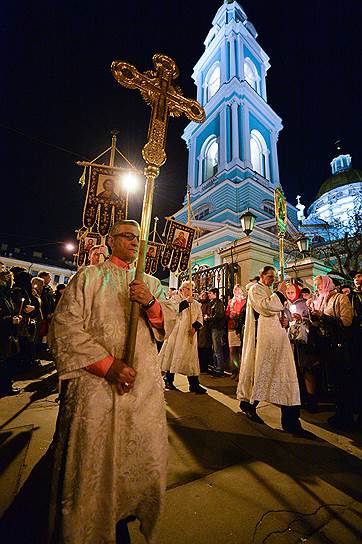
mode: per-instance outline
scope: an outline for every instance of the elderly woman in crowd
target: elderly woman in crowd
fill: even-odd
[[[234,296],[229,300],[225,316],[226,314],[228,333],[228,342],[230,354],[230,362],[232,375],[231,376],[232,379],[237,379],[239,374],[239,370],[241,355],[241,346],[240,333],[237,332],[242,310],[246,303],[246,298],[243,293],[241,286],[237,284],[234,286],[233,293]]]
[[[286,293],[287,301],[285,307],[286,315],[289,321],[289,338],[292,344],[300,383],[302,402],[306,409],[312,413],[318,411],[316,395],[316,380],[314,370],[317,360],[314,329],[310,330],[309,321],[309,310],[306,301],[302,295],[302,289],[297,285],[292,283],[287,286]]]
[[[242,412],[252,421],[264,423],[255,410],[260,401],[265,401],[281,406],[281,423],[284,431],[303,437],[312,437],[309,433],[302,428],[299,418],[300,406],[300,393],[293,353],[285,327],[285,319],[281,317],[286,299],[285,294],[286,286],[283,281],[277,291],[273,293],[271,288],[276,278],[276,269],[271,266],[265,266],[260,272],[260,281],[249,289],[248,296],[244,338],[237,395]]]
[[[21,390],[12,387],[12,379],[14,362],[14,358],[17,354],[19,349],[18,330],[19,325],[23,318],[18,314],[17,309],[11,297],[11,290],[13,283],[13,275],[11,271],[1,270],[0,273],[0,396],[5,396],[18,394]]]
[[[353,318],[352,306],[346,294],[338,293],[335,285],[330,277],[318,275],[314,281],[317,292],[317,296],[315,300],[310,299],[307,303],[310,311],[310,322],[317,329],[319,341],[319,358],[324,367],[329,387],[336,389],[336,413],[328,420],[330,424],[341,429],[350,427],[353,423],[353,402],[352,365],[350,350],[350,342],[349,333]]]

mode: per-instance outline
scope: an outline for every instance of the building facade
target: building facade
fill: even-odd
[[[267,102],[266,77],[270,65],[268,57],[257,41],[257,32],[239,3],[235,1],[224,3],[217,12],[205,41],[205,50],[194,68],[193,78],[197,87],[197,100],[205,107],[206,121],[201,125],[191,122],[186,128],[183,135],[189,152],[188,171],[188,185],[190,189],[193,223],[200,228],[201,234],[193,249],[193,263],[211,266],[221,263],[221,249],[230,244],[245,237],[240,226],[240,216],[248,210],[255,214],[257,221],[252,237],[264,243],[267,236],[269,245],[278,245],[273,231],[274,220],[274,188],[280,184],[279,175],[277,144],[279,132],[282,128],[282,120]],[[287,209],[290,222],[297,224],[297,209],[288,203]],[[177,220],[187,222],[186,201],[184,207],[174,215]]]

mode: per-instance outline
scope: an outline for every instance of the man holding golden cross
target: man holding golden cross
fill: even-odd
[[[143,149],[146,182],[141,225],[133,221],[120,221],[114,224],[109,237],[112,254],[107,262],[82,268],[71,281],[65,292],[54,316],[50,333],[50,339],[61,382],[59,415],[57,426],[50,520],[50,541],[62,544],[129,543],[127,522],[136,518],[141,521],[141,530],[149,544],[156,544],[166,484],[167,430],[162,382],[155,339],[161,340],[172,328],[176,315],[173,303],[165,300],[159,280],[144,274],[145,257],[151,216],[154,181],[166,159],[165,146],[168,116],[184,113],[192,120],[202,120],[204,114],[197,102],[184,98],[172,83],[178,72],[175,62],[164,55],[154,55],[155,70],[141,74],[131,65],[121,62],[112,63],[112,70],[117,80],[128,87],[138,88],[152,110],[147,142]]]

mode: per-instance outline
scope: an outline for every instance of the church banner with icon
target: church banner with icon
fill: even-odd
[[[120,189],[119,176],[121,169],[113,167],[89,166],[89,176],[87,193],[83,215],[83,225],[90,229],[97,223],[98,231],[102,236],[106,236],[114,222],[125,218],[126,212],[126,194]]]
[[[274,192],[275,214],[277,230],[280,235],[285,235],[287,227],[287,216],[286,199],[282,189],[279,185]]]
[[[149,241],[147,248],[146,257],[145,272],[152,275],[156,272],[159,260],[164,247],[164,244],[153,241]]]
[[[83,227],[83,228],[77,231],[77,239],[79,240],[78,251],[75,257],[75,263],[78,267],[86,265],[89,263],[89,251],[95,246],[101,244],[101,235],[88,230],[88,229]]]
[[[167,218],[166,231],[166,237],[165,246],[161,260],[161,265],[166,268],[168,268],[173,272],[180,271],[184,271],[187,269],[191,253],[192,245],[194,238],[196,229],[192,227]]]

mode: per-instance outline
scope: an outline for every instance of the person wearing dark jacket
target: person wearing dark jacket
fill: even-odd
[[[18,341],[18,327],[22,320],[21,316],[17,315],[16,307],[11,296],[11,289],[13,282],[13,275],[11,271],[2,270],[0,273],[0,396],[5,396],[18,394],[21,390],[12,386],[13,365],[15,357],[19,348]]]
[[[211,335],[214,358],[214,367],[211,372],[213,376],[218,377],[224,376],[225,364],[223,348],[224,344],[224,337],[226,324],[225,311],[223,303],[219,298],[219,288],[214,288],[209,290],[208,294],[210,302],[210,315],[205,318],[206,321],[211,331]]]

